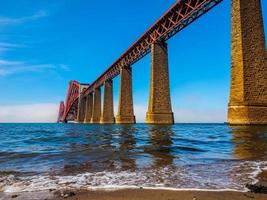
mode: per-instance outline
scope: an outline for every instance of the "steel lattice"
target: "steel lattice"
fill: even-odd
[[[105,81],[112,79],[117,76],[120,72],[120,68],[124,66],[131,66],[150,52],[150,48],[153,43],[161,41],[166,41],[186,27],[211,9],[218,4],[224,0],[180,0],[175,3],[166,13],[143,34],[131,47],[127,50],[104,72],[85,90],[83,92],[83,96],[86,96],[93,92],[95,89],[103,85]],[[62,121],[71,120],[75,119],[77,114],[78,102],[80,87],[79,83],[76,81],[71,81],[69,85],[66,103],[64,111],[64,115],[61,117]]]
[[[153,25],[124,53],[103,73],[95,80],[85,92],[85,95],[87,95],[97,88],[103,85],[105,81],[113,78],[120,74],[120,68],[123,66],[130,66],[142,58],[150,52],[151,43],[152,44],[158,41],[165,41],[167,40],[180,31],[221,2],[223,0],[181,0],[174,4],[157,22]]]

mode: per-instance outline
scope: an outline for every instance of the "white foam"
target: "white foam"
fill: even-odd
[[[183,191],[233,191],[246,192],[247,188],[244,186],[248,183],[254,184],[258,182],[258,175],[265,169],[267,169],[267,161],[260,162],[246,161],[245,162],[223,163],[219,165],[203,165],[185,168],[181,168],[172,166],[154,169],[138,169],[135,171],[105,171],[94,173],[89,172],[72,176],[57,176],[43,175],[23,177],[18,177],[11,175],[0,178],[0,190],[7,193],[22,192],[32,192],[53,189],[59,190],[68,189],[101,190],[140,189],[138,188]]]
[[[264,161],[260,162],[253,162],[254,166],[254,170],[252,170],[252,171],[249,176],[249,177],[252,181],[252,184],[254,184],[258,183],[259,179],[258,181],[258,177],[263,171],[267,170],[267,161]]]
[[[110,186],[106,185],[108,186],[95,187],[91,187],[87,189],[89,190],[96,191],[100,190],[109,191],[114,191],[128,189],[137,189],[154,190],[159,190],[176,191],[202,191],[219,192],[245,192],[247,191],[243,191],[234,189],[227,188],[223,189],[208,189],[190,188],[181,188],[163,187],[147,187],[129,186]]]

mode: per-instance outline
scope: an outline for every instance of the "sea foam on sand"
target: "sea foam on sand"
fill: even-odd
[[[110,171],[105,171],[93,173],[88,172],[80,174],[70,175],[66,176],[45,174],[32,176],[20,176],[14,175],[0,176],[0,191],[8,193],[21,192],[31,192],[47,190],[81,189],[90,190],[103,190],[134,189],[138,188],[151,189],[179,190],[218,191],[240,191],[245,192],[247,191],[246,184],[254,184],[258,182],[258,176],[263,170],[267,170],[267,161],[245,161],[243,162],[230,162],[209,165],[189,166],[180,167],[174,166],[170,166],[154,169],[144,169],[128,170],[124,171],[120,170]]]

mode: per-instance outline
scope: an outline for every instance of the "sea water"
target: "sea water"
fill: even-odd
[[[98,188],[106,189],[132,187],[166,188],[175,189],[235,190],[242,191],[246,190],[245,185],[256,183],[260,172],[267,168],[267,126],[243,127],[231,127],[225,124],[178,124],[167,126],[148,125],[144,124],[126,125],[91,125],[69,124],[0,124],[0,192],[10,192],[37,191],[51,189],[93,189]]]

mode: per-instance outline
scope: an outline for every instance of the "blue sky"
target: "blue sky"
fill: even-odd
[[[69,80],[76,80],[86,83],[92,82],[116,59],[156,20],[173,4],[176,0],[164,0],[159,1],[147,0],[126,1],[122,0],[105,1],[93,0],[64,0],[60,1],[48,0],[8,0],[0,0],[0,83],[1,87],[0,110],[0,122],[34,121],[47,122],[55,120],[59,101],[65,99]],[[169,63],[172,101],[176,122],[222,122],[226,120],[230,78],[230,0],[225,1],[168,41],[169,47]],[[133,84],[135,111],[139,122],[144,120],[148,102],[149,88],[149,68],[150,56],[148,55],[133,66]],[[115,112],[118,98],[119,76],[114,81],[114,90]],[[267,28],[267,2],[263,1],[263,7],[265,18],[265,25]]]

